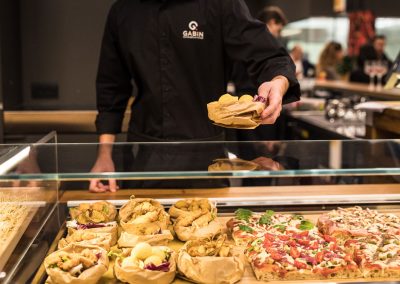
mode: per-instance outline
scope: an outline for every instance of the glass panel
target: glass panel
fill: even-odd
[[[0,175],[0,180],[14,182],[18,180],[44,182],[54,180],[87,180],[93,178],[103,179],[110,178],[133,180],[196,178],[212,179],[225,178],[236,178],[316,176],[336,176],[395,175],[400,174],[399,161],[400,153],[399,140],[376,140],[372,141],[360,140],[352,141],[294,141],[272,142],[208,142],[168,143],[118,143],[113,145],[113,160],[116,172],[96,173],[90,173],[92,167],[95,162],[99,144],[78,144],[36,145],[30,148],[29,157],[37,155],[36,161],[37,165],[25,171],[16,170],[10,173]],[[58,154],[59,174],[53,162],[56,151]]]
[[[44,176],[40,179],[35,179],[25,178],[12,180],[0,179],[0,282],[9,282],[20,271],[22,266],[27,264],[23,264],[24,256],[36,246],[32,246],[45,225],[48,219],[54,212],[58,202],[58,180]],[[56,135],[54,131],[34,144],[28,145],[7,145],[0,147],[0,149],[7,149],[6,153],[0,158],[0,171],[3,177],[9,175],[19,175],[23,176],[32,175],[41,175],[41,169],[46,165],[46,172],[57,173]],[[28,269],[37,269],[32,262]],[[25,274],[29,271],[25,269]],[[46,147],[46,143],[50,143]]]

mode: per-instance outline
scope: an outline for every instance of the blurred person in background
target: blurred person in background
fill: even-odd
[[[365,63],[368,61],[385,61],[388,65],[388,70],[392,69],[391,68],[392,62],[385,52],[386,42],[386,37],[383,35],[376,35],[370,43],[363,46],[360,49],[359,55],[357,59],[357,64],[356,69],[352,72],[350,77],[350,81],[355,82],[365,83],[369,83],[370,79],[369,75],[365,73]]]
[[[296,76],[299,80],[304,78],[303,58],[303,50],[301,46],[299,45],[295,45],[291,50],[289,54],[293,61],[295,65],[296,69]]]
[[[378,60],[391,61],[385,52],[386,44],[386,36],[382,35],[379,35],[375,36],[372,42],[373,52],[374,50],[374,60]]]
[[[302,79],[306,77],[314,77],[315,75],[315,65],[310,62],[307,57],[307,54],[304,53],[303,48],[299,45],[295,45],[290,51],[289,55],[290,55],[295,64],[296,68],[296,75],[297,79]]]
[[[278,7],[274,6],[267,6],[257,14],[257,19],[262,22],[265,23],[266,27],[271,34],[279,41],[280,36],[282,30],[287,23],[286,17],[282,10]],[[233,64],[231,80],[235,86],[235,91],[237,95],[248,94],[253,95],[257,93],[257,87],[253,80],[249,77],[246,66],[244,62],[238,61]]]
[[[317,78],[321,79],[332,80],[340,80],[341,76],[338,71],[339,66],[341,65],[344,57],[343,49],[341,44],[333,41],[327,44],[324,48],[320,55],[318,63],[316,69],[317,74]]]
[[[282,10],[279,7],[275,6],[267,6],[258,14],[257,19],[266,24],[267,27],[270,32],[275,38],[279,38],[284,27],[288,22],[286,17]]]

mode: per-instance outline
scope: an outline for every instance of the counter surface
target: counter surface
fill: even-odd
[[[389,195],[400,194],[400,184],[372,184],[368,185],[334,185],[312,186],[280,186],[258,187],[233,187],[227,188],[205,189],[145,189],[120,190],[115,193],[91,193],[87,190],[83,190],[65,191],[61,197],[60,203],[64,203],[75,200],[126,200],[132,195],[142,198],[155,198],[159,199],[200,197],[207,198],[248,198],[261,196],[265,198],[271,197],[278,197],[284,200],[290,197],[296,196],[309,197],[311,198],[323,195],[328,196],[357,195]]]
[[[393,90],[380,89],[382,90],[375,89],[371,90],[368,84],[348,82],[346,81],[323,81],[317,80],[315,84],[315,89],[325,89],[337,91],[354,94],[358,94],[368,96],[372,98],[384,100],[400,100],[400,90],[395,89]]]

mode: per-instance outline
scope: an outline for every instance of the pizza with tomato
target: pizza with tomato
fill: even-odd
[[[295,231],[302,229],[310,229],[314,227],[312,223],[304,219],[303,215],[291,214],[282,214],[276,213],[272,210],[268,210],[261,214],[253,212],[247,209],[238,209],[235,213],[235,218],[230,219],[227,223],[227,227],[231,234],[237,246],[246,246],[254,240],[263,236],[267,232],[279,234],[284,234],[288,229]]]
[[[315,229],[300,232],[288,230],[283,234],[265,233],[264,236],[253,241],[249,246],[246,253],[256,276],[257,280],[294,280],[317,279],[360,277],[361,273],[357,265],[354,261],[351,255],[338,245],[335,238],[327,235],[322,235]]]
[[[263,213],[255,213],[246,209],[238,209],[235,213],[235,217],[228,222],[227,226],[236,244],[247,248],[246,253],[257,278],[261,280],[288,280],[372,277],[389,277],[400,278],[400,219],[397,215],[380,213],[374,210],[353,207],[345,209],[340,208],[321,215],[316,226],[301,215],[276,213],[270,210]]]

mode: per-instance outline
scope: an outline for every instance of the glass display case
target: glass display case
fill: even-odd
[[[58,197],[58,181],[55,177],[32,180],[27,178],[15,179],[8,179],[6,175],[20,175],[40,173],[40,164],[45,165],[46,172],[57,172],[56,147],[56,133],[51,133],[35,143],[28,145],[1,145],[0,168],[1,179],[0,184],[0,283],[25,283],[38,268],[38,262],[42,260],[49,249],[48,245],[52,242],[58,230],[47,227],[57,215]],[[50,145],[42,152],[41,146],[46,144]]]
[[[47,253],[55,250],[58,240],[66,234],[65,223],[68,218],[68,208],[96,200],[108,200],[118,207],[126,203],[130,196],[152,198],[156,199],[167,208],[180,199],[194,197],[208,198],[216,203],[220,217],[229,216],[239,207],[261,212],[269,209],[280,212],[297,212],[314,215],[334,208],[358,205],[395,213],[400,210],[400,140],[356,140],[352,141],[291,141],[269,142],[193,142],[147,143],[79,144],[41,143],[22,145],[7,145],[3,146],[10,158],[4,159],[0,166],[1,206],[7,220],[14,220],[14,230],[2,230],[0,278],[3,283],[27,282],[44,282],[46,277],[42,261]],[[98,151],[112,150],[112,160],[103,160],[105,172],[92,172]],[[89,183],[94,180],[103,184],[98,193],[89,192]],[[115,181],[118,187],[118,192],[106,191],[109,179]],[[0,224],[5,227],[7,221],[1,220]]]

